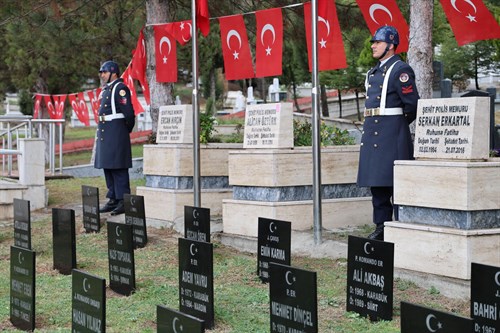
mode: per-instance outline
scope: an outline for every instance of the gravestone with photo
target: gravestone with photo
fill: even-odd
[[[125,220],[126,224],[132,225],[132,229],[133,237],[134,248],[142,248],[146,246],[147,242],[147,231],[146,222],[144,201],[144,197],[138,195],[124,194]]]
[[[291,261],[291,222],[258,217],[258,240],[257,263],[257,274],[263,282],[269,282],[269,265],[271,262],[289,266]]]
[[[101,333],[106,332],[106,280],[96,276],[80,270],[74,269],[72,272],[72,333],[79,333],[90,332]]]
[[[470,298],[471,304],[471,317],[474,321],[474,332],[481,333],[489,333],[500,332],[500,267],[486,265],[475,263],[471,263],[471,294]]]
[[[75,223],[75,213],[73,209],[52,208],[52,223],[53,245],[53,267],[58,270],[61,274],[67,275],[71,274],[72,270],[77,267],[76,256],[76,246]]]
[[[156,141],[158,144],[165,143],[173,144],[174,143],[193,143],[192,122],[192,109],[191,105],[169,105],[167,106],[160,106],[158,117],[158,124],[156,137]]]
[[[180,311],[198,318],[204,320],[207,329],[212,329],[214,326],[214,307],[213,266],[213,244],[209,243],[180,238],[178,246],[179,252],[179,293]]]
[[[184,221],[184,230],[185,238],[198,241],[210,243],[210,209],[206,208],[199,207],[185,206]]]
[[[30,250],[14,246],[11,246],[10,257],[10,321],[16,328],[27,331],[33,331],[35,328],[35,289],[36,271],[35,267],[36,253]]]
[[[99,189],[96,187],[82,185],[82,191],[83,213],[83,224],[84,228],[87,233],[94,232],[99,232],[101,227],[100,221],[99,204]]]
[[[317,273],[285,265],[270,263],[270,280],[269,284],[270,306],[270,332],[293,332],[314,333],[318,332],[317,291]]]
[[[352,311],[369,318],[374,321],[379,320],[392,320],[393,304],[394,248],[394,244],[381,241],[367,239],[353,236],[349,236],[348,241],[347,291],[347,311]]]
[[[205,332],[204,321],[200,319],[183,313],[157,304],[157,332],[170,333],[180,333],[184,332],[195,333],[201,333]]]
[[[134,243],[133,245],[132,230],[132,226],[126,224],[107,221],[108,241],[108,252],[109,268],[110,288],[120,294],[128,296],[134,292],[136,287],[135,278]]]
[[[23,248],[31,250],[31,224],[30,205],[30,201],[15,198],[13,199],[14,209],[14,245]]]

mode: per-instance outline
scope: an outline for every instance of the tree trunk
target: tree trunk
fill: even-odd
[[[321,105],[322,113],[323,117],[328,118],[329,116],[328,104],[326,92],[326,88],[324,84],[322,85],[320,85],[320,89]]]
[[[360,105],[359,102],[359,91],[356,87],[355,92],[356,107],[357,113],[358,121],[361,121]]]
[[[338,96],[339,112],[339,118],[342,118],[342,94],[340,89],[338,89]]]
[[[149,85],[151,98],[150,113],[152,121],[152,131],[154,135],[157,130],[159,107],[165,105],[171,105],[175,103],[172,95],[173,91],[173,83],[157,83],[156,77],[154,30],[152,24],[165,23],[169,21],[169,11],[168,0],[146,0],[146,27],[144,30],[144,35],[147,53],[147,60],[146,75]]]

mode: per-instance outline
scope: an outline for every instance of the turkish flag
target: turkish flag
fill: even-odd
[[[102,88],[96,88],[98,89],[87,91],[87,92],[91,105],[92,110],[94,115],[94,119],[96,124],[98,123],[98,112],[100,105],[100,100]]]
[[[346,58],[342,37],[334,0],[323,0],[327,2],[327,17],[318,16],[318,26],[317,30],[318,46],[318,67],[319,71],[331,70],[345,68],[347,67]],[[312,68],[312,61],[311,57],[312,53],[312,41],[311,2],[304,3],[304,18],[306,34],[306,39],[308,51],[309,69],[311,72]]]
[[[42,95],[38,94],[35,94],[35,100],[33,113],[33,117],[34,119],[38,119],[39,118],[40,106],[41,108]]]
[[[64,103],[67,95],[44,95],[44,99],[46,103],[46,105],[48,109],[49,115],[51,119],[63,119],[64,113]],[[54,101],[51,100],[53,99]]]
[[[165,25],[165,28],[168,33],[176,39],[179,44],[184,45],[190,41],[192,36],[192,25],[191,20],[184,20],[186,21],[181,21],[177,22],[169,23]]]
[[[131,95],[131,100],[134,110],[134,114],[136,115],[141,113],[145,111],[143,107],[140,103],[137,97],[136,89],[135,88],[134,81],[131,75],[131,67],[129,66],[122,74],[121,78],[122,77],[126,86],[129,88]]]
[[[197,26],[205,37],[209,34],[210,29],[209,18],[210,18],[208,8],[208,0],[196,0],[196,12]]]
[[[458,1],[454,0],[440,0],[441,4],[449,22],[459,46],[461,46],[476,41],[481,40],[496,39],[500,38],[500,27],[494,16],[489,11],[485,4],[480,0],[463,0]]]
[[[273,9],[257,11],[255,14],[257,27],[256,42],[256,77],[277,76],[282,75],[282,59],[283,37],[283,25],[281,8],[275,8]]]
[[[156,82],[177,82],[177,68],[176,45],[175,39],[168,33],[165,25],[154,26],[155,46],[156,70]]]
[[[74,112],[79,120],[81,122],[86,126],[90,126],[89,119],[88,110],[82,93],[76,94],[69,94],[68,97],[69,100],[72,108]]]
[[[254,73],[246,29],[242,15],[219,17],[220,31],[224,62],[225,74],[227,80],[236,80],[254,77]]]
[[[400,43],[397,48],[397,53],[406,52],[408,51],[409,41],[409,28],[405,19],[398,7],[396,0],[356,0],[370,31],[372,35],[375,33],[378,28],[387,25],[395,27],[399,34]]]

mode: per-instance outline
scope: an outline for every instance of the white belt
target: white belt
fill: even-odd
[[[365,107],[364,115],[365,117],[376,116],[398,115],[403,115],[403,109],[401,108],[384,108],[386,109],[378,108],[370,108],[366,109]]]
[[[115,119],[124,119],[125,117],[123,113],[114,113],[116,114],[100,115],[98,118],[98,119],[100,122],[111,121]]]

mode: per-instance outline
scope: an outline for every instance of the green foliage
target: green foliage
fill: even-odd
[[[351,145],[355,143],[354,138],[350,137],[347,130],[340,130],[339,128],[330,126],[323,122],[321,122],[320,129],[320,140],[322,146],[341,145]],[[309,122],[302,122],[294,119],[294,146],[312,146],[312,124]]]
[[[25,115],[33,115],[33,109],[34,105],[33,100],[31,96],[28,91],[24,89],[20,91],[19,98],[19,104],[21,113]]]
[[[216,121],[215,117],[213,117],[205,113],[200,113],[200,143],[207,144],[205,143],[211,142],[214,133],[217,132],[215,128],[215,121]]]

